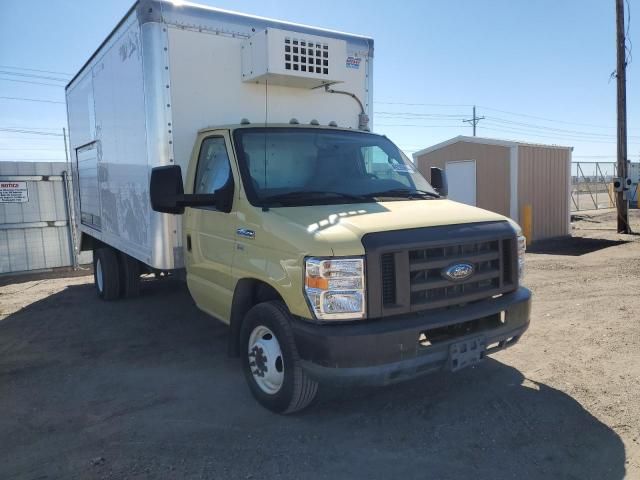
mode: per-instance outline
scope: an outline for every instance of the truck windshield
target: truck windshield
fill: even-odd
[[[234,134],[244,185],[250,202],[258,206],[296,206],[317,204],[367,202],[429,198],[439,198],[438,194],[420,174],[409,159],[390,141],[385,137],[364,132],[305,128],[266,127],[238,129]]]

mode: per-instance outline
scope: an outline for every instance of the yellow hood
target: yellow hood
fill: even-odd
[[[374,203],[278,208],[271,210],[285,219],[306,229],[308,233],[314,236],[316,241],[330,245],[334,255],[355,255],[364,253],[361,241],[363,235],[374,232],[491,221],[510,220],[501,215],[485,210],[448,200],[411,200]]]

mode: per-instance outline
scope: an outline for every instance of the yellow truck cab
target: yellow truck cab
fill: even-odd
[[[97,294],[106,301],[139,294],[139,275],[148,271],[184,275],[196,306],[229,326],[229,354],[240,357],[250,391],[261,405],[279,413],[290,413],[309,406],[323,381],[356,385],[385,385],[439,370],[457,371],[517,342],[529,325],[531,294],[521,283],[525,242],[518,225],[503,216],[446,199],[446,179],[439,169],[432,170],[430,184],[390,139],[370,132],[372,39],[190,5],[182,7],[158,0],[138,2],[67,88],[76,198],[76,218],[82,248],[93,250]],[[118,95],[102,86],[115,75],[132,80]],[[210,117],[216,126],[192,128]],[[238,124],[223,122],[236,115]],[[218,69],[205,65],[214,58]]]
[[[293,411],[305,407],[315,396],[318,381],[327,379],[355,384],[386,384],[445,368],[456,370],[480,360],[486,354],[514,344],[528,327],[530,295],[519,283],[520,253],[524,245],[517,226],[500,215],[444,199],[429,185],[397,147],[384,136],[333,127],[291,125],[241,126],[200,130],[189,165],[184,192],[180,166],[158,167],[152,174],[151,197],[154,208],[182,213],[188,287],[198,307],[231,326],[230,350],[242,357],[246,377],[254,394],[262,404],[277,411]]]

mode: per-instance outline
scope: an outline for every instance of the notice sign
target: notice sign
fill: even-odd
[[[28,202],[28,195],[27,182],[0,181],[0,203],[23,203]]]

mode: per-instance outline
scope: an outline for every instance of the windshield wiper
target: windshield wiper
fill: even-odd
[[[440,198],[439,194],[432,192],[416,189],[415,190],[411,189],[398,188],[377,192],[369,193],[365,196],[370,197],[398,197],[415,198],[419,197]]]
[[[274,202],[278,203],[283,201],[285,202],[291,200],[291,201],[311,198],[326,197],[332,197],[358,201],[368,200],[370,196],[355,195],[342,192],[328,191],[309,191],[302,190],[298,191],[294,191],[268,196],[262,199],[264,201],[269,203]]]

